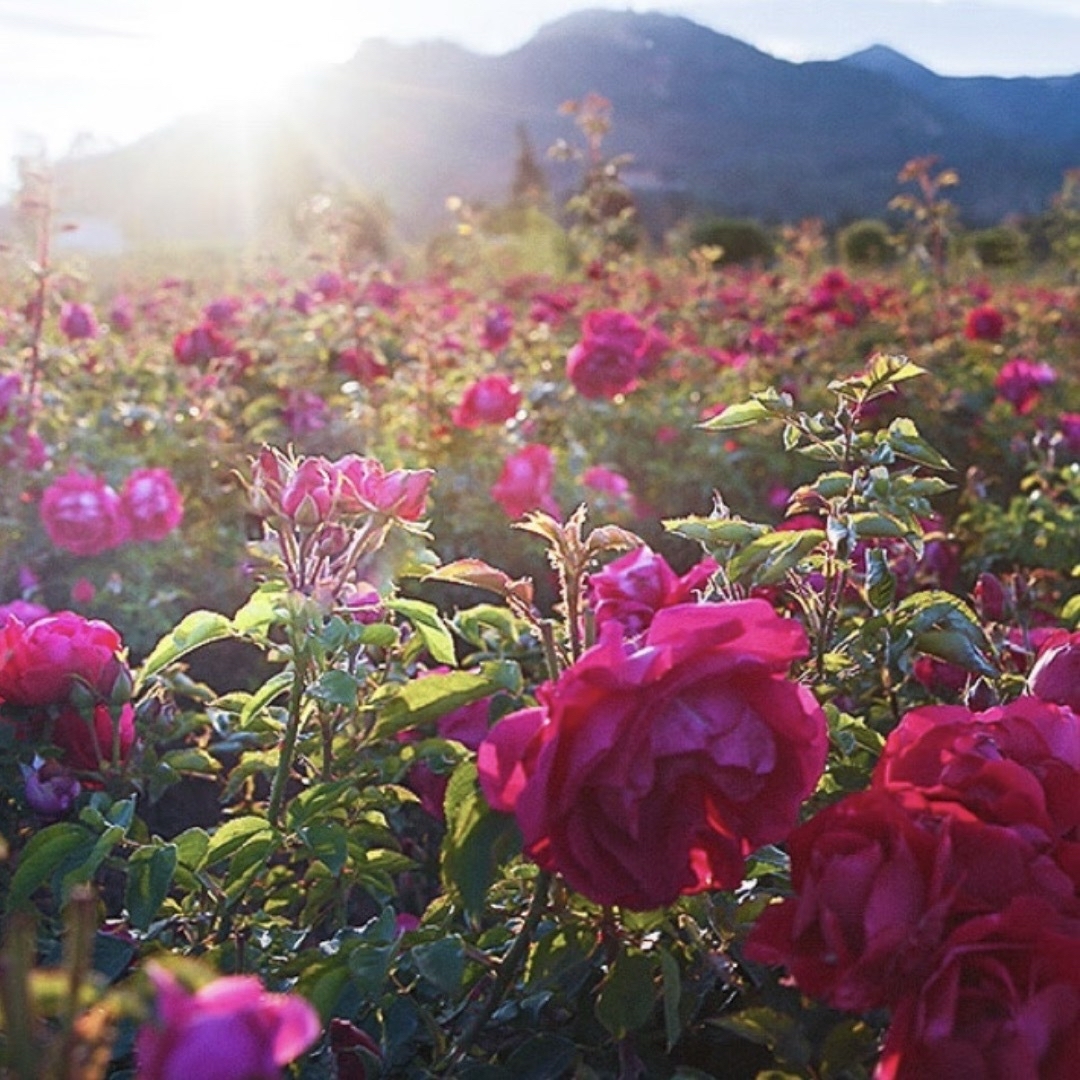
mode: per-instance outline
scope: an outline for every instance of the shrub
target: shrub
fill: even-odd
[[[715,261],[718,265],[729,265],[750,263],[755,261],[768,262],[774,256],[774,245],[766,230],[758,223],[750,219],[722,218],[706,218],[690,226],[687,243],[691,249],[713,247],[722,249]]]
[[[882,266],[892,261],[895,256],[895,249],[890,231],[883,221],[875,219],[862,219],[851,224],[841,231],[838,239],[839,249],[845,262],[853,266]]]
[[[1018,265],[1025,257],[1027,249],[1026,237],[1021,231],[1010,226],[1000,225],[980,230],[972,234],[971,239],[972,248],[980,263],[987,267],[1010,267]]]

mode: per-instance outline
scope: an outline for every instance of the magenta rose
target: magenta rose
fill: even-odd
[[[68,340],[80,340],[92,338],[98,334],[99,326],[93,309],[89,304],[66,302],[62,304],[59,322],[60,329]]]
[[[1004,364],[995,379],[995,389],[999,397],[1010,403],[1017,414],[1024,415],[1032,410],[1044,389],[1052,385],[1057,379],[1057,372],[1046,362],[1036,363],[1023,358],[1014,358]]]
[[[901,798],[912,788],[939,813],[950,814],[958,807],[984,821],[1017,829],[1028,836],[1050,840],[1074,836],[1080,821],[1080,717],[1065,708],[1033,698],[1022,698],[977,714],[962,706],[929,706],[909,711],[888,738],[872,778],[873,786]]]
[[[127,520],[131,538],[136,541],[160,541],[179,525],[183,516],[183,506],[182,499],[169,471],[164,468],[145,468],[132,471],[126,479],[120,494],[121,508]]]
[[[635,635],[646,629],[656,613],[663,608],[692,601],[705,586],[718,565],[711,558],[702,560],[682,576],[677,575],[665,558],[646,546],[641,546],[616,559],[588,578],[588,590],[598,628],[611,620],[621,623],[627,635]]]
[[[234,342],[213,322],[205,321],[195,327],[176,336],[173,343],[174,358],[181,364],[187,366],[205,363],[213,359],[230,356],[235,348]]]
[[[333,464],[342,479],[341,491],[342,509],[349,513],[378,513],[401,521],[412,522],[418,521],[424,515],[429,489],[435,473],[431,469],[414,470],[405,469],[387,470],[377,459],[347,455]]]
[[[123,514],[119,495],[100,477],[72,469],[49,485],[43,493],[39,509],[41,521],[52,543],[63,550],[82,556],[94,556],[121,545],[129,539],[127,523]]]
[[[959,926],[938,951],[936,965],[918,992],[907,995],[896,1006],[874,1078],[878,1080],[958,1080],[970,1078],[1006,1080],[1073,1080],[1080,1057],[1080,936],[1076,923],[1063,920],[1050,908],[1027,897],[1015,901],[1003,911],[972,919]]]
[[[1034,696],[1042,700],[1066,706],[1080,716],[1080,631],[1068,632],[1063,630],[1054,632],[1041,646],[1027,681],[1028,690]]]
[[[965,336],[970,340],[980,340],[994,342],[1000,341],[1004,331],[1004,316],[992,305],[984,304],[969,311],[966,317],[964,330]]]
[[[491,489],[491,496],[502,508],[509,518],[515,519],[532,510],[540,510],[554,517],[559,517],[561,512],[552,494],[554,481],[555,465],[553,453],[548,446],[541,444],[532,444],[506,458],[499,477]]]
[[[336,465],[323,457],[309,457],[302,460],[284,480],[280,495],[279,509],[286,518],[302,528],[312,528],[331,519],[342,491],[342,475]]]
[[[140,1028],[135,1042],[139,1080],[276,1080],[280,1080],[282,1067],[297,1058],[320,1037],[321,1025],[315,1009],[299,995],[267,993],[256,976],[222,977],[191,994],[169,970],[151,963],[146,970],[155,990],[155,1017]]]
[[[120,656],[122,641],[116,630],[104,621],[90,620],[71,612],[59,612],[24,626],[18,619],[10,619],[0,630],[0,700],[15,707],[34,707],[65,704],[78,683],[99,700],[112,700],[125,685],[130,685],[130,676]]]
[[[453,423],[459,428],[474,429],[484,425],[502,424],[514,417],[520,407],[522,395],[508,376],[497,374],[479,379],[468,386],[452,414]]]
[[[603,309],[588,313],[583,320],[581,340],[572,347],[567,357],[567,376],[581,396],[592,399],[609,399],[633,389],[642,373],[642,357],[639,353],[645,343],[646,331],[633,315],[614,309]]]
[[[808,654],[803,627],[778,615],[762,600],[727,604],[683,604],[661,610],[638,642],[624,641],[619,624],[604,626],[599,641],[557,680],[539,689],[540,707],[515,714],[497,723],[477,753],[481,787],[495,809],[513,809],[523,836],[525,852],[543,868],[560,872],[571,887],[597,903],[646,910],[668,905],[682,894],[739,884],[747,855],[758,846],[783,839],[796,823],[799,808],[822,774],[827,746],[826,718],[809,691],[785,675],[792,662]]]
[[[134,711],[130,703],[124,703],[114,716],[108,705],[100,702],[93,707],[91,716],[87,716],[73,705],[63,707],[56,719],[52,732],[52,743],[62,750],[61,764],[78,773],[98,773],[109,770],[114,765],[123,765],[128,759],[136,739]]]
[[[767,907],[752,930],[745,952],[750,960],[787,968],[801,990],[838,1008],[859,1011],[887,1006],[917,986],[933,959],[932,949],[943,935],[948,906],[948,883],[951,876],[950,846],[940,842],[936,831],[923,827],[894,800],[878,790],[854,794],[816,814],[787,838],[795,896]]]

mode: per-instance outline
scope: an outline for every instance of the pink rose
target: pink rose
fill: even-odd
[[[461,400],[452,413],[453,423],[460,428],[474,429],[484,425],[502,424],[514,417],[520,406],[522,395],[508,376],[497,374],[482,378],[472,383],[466,390]]]
[[[711,558],[702,560],[681,577],[675,573],[664,557],[643,545],[619,557],[588,578],[588,588],[598,628],[612,619],[621,623],[626,634],[635,635],[646,629],[656,613],[663,608],[693,601],[697,593],[704,588],[717,565]]]
[[[1075,923],[1063,921],[1050,907],[1024,896],[1001,912],[975,918],[958,927],[938,951],[938,961],[918,992],[901,999],[894,1011],[874,1080],[957,1080],[976,1077],[1016,1080],[1072,1080],[1080,1054],[1080,940]]]
[[[581,396],[592,399],[609,399],[633,389],[642,373],[642,358],[639,353],[645,343],[646,332],[637,319],[628,313],[613,309],[606,309],[589,312],[583,320],[581,340],[572,347],[567,357],[567,376]]]
[[[1023,358],[1014,358],[1004,364],[995,379],[995,389],[999,397],[1010,403],[1017,414],[1024,415],[1033,409],[1044,389],[1057,381],[1057,372],[1046,362],[1036,363]]]
[[[222,977],[191,994],[168,969],[152,963],[146,969],[156,992],[155,1018],[140,1027],[136,1040],[138,1080],[280,1080],[282,1067],[298,1057],[319,1038],[321,1026],[318,1015],[309,1003],[299,995],[267,993],[256,976]]]
[[[99,329],[97,320],[92,307],[87,304],[66,302],[62,305],[59,323],[62,332],[68,340],[80,340],[96,337]]]
[[[0,605],[0,629],[14,618],[21,622],[25,626],[50,614],[50,610],[44,606],[33,602],[20,599],[16,599]]]
[[[497,351],[507,344],[510,339],[513,327],[513,316],[510,310],[504,305],[499,304],[486,313],[480,333],[480,341],[483,348],[493,352]]]
[[[126,479],[120,494],[121,507],[128,523],[131,538],[136,541],[160,541],[179,525],[183,516],[183,502],[170,473],[166,468],[144,468],[132,471]]]
[[[646,910],[668,905],[682,894],[739,884],[747,855],[760,845],[781,840],[794,827],[800,807],[823,771],[827,746],[826,718],[809,691],[785,676],[790,663],[808,654],[803,627],[778,615],[763,600],[725,604],[687,604],[661,609],[638,642],[623,641],[619,625],[605,626],[597,643],[557,680],[539,689],[540,707],[515,714],[496,724],[478,753],[481,787],[496,809],[514,808],[527,854],[543,868],[560,871],[571,887],[597,903]]]
[[[561,512],[552,495],[555,468],[554,455],[548,446],[541,444],[531,444],[506,458],[500,476],[491,489],[491,496],[503,509],[509,518],[515,519],[532,510],[540,510],[554,517],[559,517]]]
[[[173,344],[174,357],[181,364],[187,366],[204,363],[212,359],[230,356],[235,348],[233,341],[212,322],[206,321],[189,330],[182,332],[175,337]]]
[[[352,513],[372,512],[395,518],[400,521],[417,521],[424,515],[429,489],[435,473],[431,469],[414,470],[402,469],[388,470],[376,459],[347,455],[333,464],[342,477],[342,492],[343,508]]]
[[[135,742],[134,710],[130,703],[125,703],[114,716],[106,704],[98,703],[92,708],[92,715],[89,719],[75,706],[67,705],[58,714],[52,732],[52,743],[62,750],[61,764],[78,773],[98,773],[109,770],[114,765],[122,765],[127,761]]]
[[[118,685],[130,684],[130,678],[120,657],[123,642],[116,630],[105,622],[87,619],[72,612],[59,612],[25,625],[17,619],[10,619],[0,630],[0,700],[15,707],[36,707],[66,703],[76,683],[87,688],[98,700],[112,700]]]
[[[310,457],[301,460],[283,486],[280,498],[280,509],[284,516],[302,528],[312,528],[331,519],[337,504],[342,486],[342,475],[335,465],[323,457]]]
[[[129,538],[127,524],[121,509],[120,497],[102,478],[72,469],[49,485],[44,491],[39,509],[41,521],[52,543],[64,550],[80,556],[93,556],[121,545]]]
[[[1054,632],[1041,646],[1027,681],[1029,692],[1038,699],[1066,706],[1080,716],[1080,631],[1068,632],[1063,630]]]

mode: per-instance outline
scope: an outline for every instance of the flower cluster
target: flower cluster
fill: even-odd
[[[796,823],[799,807],[815,786],[824,767],[827,741],[825,717],[809,691],[786,676],[791,663],[807,654],[806,637],[799,623],[779,617],[764,600],[676,605],[658,611],[640,638],[626,639],[617,620],[605,623],[598,642],[555,681],[538,690],[539,704],[498,721],[477,752],[481,787],[493,809],[516,814],[526,853],[545,869],[557,870],[576,891],[598,903],[645,911],[672,903],[681,895],[714,888],[733,888],[741,881],[747,855],[761,845],[782,840]]]
[[[633,390],[640,379],[652,373],[661,361],[669,346],[666,336],[659,330],[645,326],[631,314],[617,309],[600,309],[588,313],[583,319],[581,340],[569,350],[566,368],[567,376],[581,396],[592,399],[610,399]]]
[[[130,542],[158,542],[178,527],[183,517],[183,501],[169,471],[164,468],[141,468],[131,471],[118,494],[102,477],[73,468],[51,483],[43,493],[39,509],[41,521],[52,543],[63,550],[82,556],[95,556]]]
[[[980,713],[961,706],[929,706],[909,711],[888,739],[868,790],[849,796],[813,817],[789,838],[795,896],[766,909],[751,934],[746,953],[754,960],[786,966],[801,989],[845,1010],[891,1009],[893,1016],[877,1077],[883,1079],[993,1074],[996,1060],[1010,1060],[1018,1077],[1066,1075],[1076,1052],[1080,1001],[1080,847],[1080,716],[1064,706],[1028,696]]]

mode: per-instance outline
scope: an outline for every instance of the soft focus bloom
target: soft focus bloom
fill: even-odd
[[[151,962],[146,971],[156,990],[154,1019],[142,1025],[136,1038],[137,1080],[279,1080],[282,1067],[297,1058],[319,1038],[321,1025],[316,1011],[299,995],[267,993],[256,976],[221,977],[190,994],[168,970]]]
[[[666,344],[666,339],[649,338],[645,329],[633,315],[616,309],[602,309],[589,312],[583,320],[581,340],[570,349],[567,358],[567,376],[581,395],[591,399],[609,399],[633,389],[639,378],[653,369]]]
[[[628,478],[622,474],[606,467],[597,465],[587,468],[581,476],[582,485],[599,495],[598,505],[603,509],[614,510],[624,507],[631,508],[634,504],[634,498]]]
[[[1058,430],[1058,437],[1063,445],[1066,454],[1073,458],[1080,458],[1080,413],[1062,413],[1058,418],[1057,424]]]
[[[505,346],[510,339],[513,327],[513,316],[510,310],[504,305],[499,304],[486,313],[484,318],[480,336],[481,345],[486,349],[495,352]]]
[[[52,732],[52,743],[62,750],[61,764],[78,773],[99,773],[107,770],[114,764],[121,765],[126,762],[134,745],[136,736],[134,710],[129,702],[120,706],[115,716],[108,705],[100,703],[93,706],[89,717],[73,705],[64,706],[57,717]]]
[[[31,808],[42,817],[49,820],[61,817],[69,811],[81,792],[81,786],[77,778],[56,761],[46,761],[36,755],[32,765],[19,765],[23,778],[26,801]]]
[[[120,498],[102,477],[72,469],[48,486],[43,493],[39,509],[42,523],[53,545],[77,555],[92,556],[119,546],[129,538],[127,521],[122,512]]]
[[[1022,415],[1030,412],[1038,400],[1042,391],[1057,380],[1057,374],[1051,366],[1045,363],[1035,363],[1023,358],[1015,358],[1004,364],[995,380],[995,389],[1000,397],[1011,404],[1015,412]]]
[[[460,428],[474,429],[484,425],[502,424],[514,417],[520,406],[523,395],[507,375],[496,374],[479,379],[468,386],[452,414],[453,423]]]
[[[184,365],[193,365],[203,363],[213,359],[231,355],[234,349],[234,343],[216,324],[206,321],[189,330],[182,332],[175,337],[173,344],[173,353],[177,361]]]
[[[108,321],[111,329],[115,332],[121,334],[129,333],[134,325],[134,313],[132,303],[126,295],[120,294],[113,299],[108,315]]]
[[[700,561],[683,576],[677,575],[665,558],[646,546],[641,546],[612,561],[603,569],[589,576],[588,591],[598,629],[611,620],[619,622],[627,635],[635,635],[646,629],[657,612],[664,608],[692,601],[705,586],[718,565],[711,558]]]
[[[183,516],[182,499],[168,468],[140,468],[132,471],[126,479],[120,494],[121,507],[128,524],[131,539],[135,541],[160,541],[179,525]]]
[[[22,393],[22,379],[20,375],[12,373],[5,375],[0,375],[0,421],[5,420],[12,412],[15,405]]]
[[[824,766],[827,740],[825,716],[810,692],[785,674],[793,661],[807,655],[806,635],[799,623],[779,617],[763,600],[725,604],[682,604],[659,611],[640,640],[625,641],[617,623],[607,625],[593,646],[556,681],[539,689],[540,706],[512,715],[496,724],[477,752],[481,786],[492,807],[516,814],[526,853],[542,867],[560,872],[571,887],[597,903],[646,910],[671,904],[679,895],[711,888],[732,888],[741,881],[746,855],[762,844],[782,840],[795,825],[802,801],[813,790]]]
[[[117,631],[104,621],[90,620],[71,612],[58,612],[25,625],[17,619],[10,619],[0,630],[0,700],[12,706],[33,707],[66,703],[76,683],[86,688],[99,700],[113,700],[119,686],[130,685],[130,678],[120,657],[122,641]]]
[[[92,603],[96,595],[97,590],[93,583],[88,579],[84,577],[80,577],[72,584],[70,592],[71,599],[74,604],[83,605]]]
[[[558,518],[561,512],[553,496],[555,465],[553,452],[545,444],[531,444],[506,458],[499,477],[491,489],[491,496],[502,508],[509,518],[515,519],[532,510],[539,510]]]
[[[291,389],[285,393],[285,403],[281,411],[282,419],[292,435],[302,436],[325,428],[330,418],[330,408],[326,401],[319,394],[303,389]]]
[[[1065,924],[1049,907],[1029,897],[1021,897],[1004,910],[970,920],[958,927],[939,950],[937,964],[918,992],[901,999],[894,1011],[874,1080],[956,1080],[979,1077],[988,1080],[1072,1080],[1080,1054],[1080,940],[1074,923]]]
[[[96,336],[99,329],[97,320],[92,307],[87,304],[66,302],[62,305],[59,323],[62,333],[70,340],[79,340],[92,338]]]
[[[1041,646],[1027,681],[1028,691],[1036,698],[1066,706],[1080,717],[1080,631],[1069,632],[1062,630],[1051,634]]]
[[[1004,317],[996,308],[988,304],[983,304],[969,311],[965,320],[964,335],[970,340],[979,340],[996,342],[1001,339],[1004,329]]]
[[[363,385],[370,386],[378,379],[389,377],[390,368],[369,348],[348,347],[338,352],[336,358],[337,368]]]
[[[47,607],[33,602],[20,599],[16,599],[0,605],[0,629],[13,619],[17,619],[25,626],[51,613]]]

